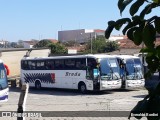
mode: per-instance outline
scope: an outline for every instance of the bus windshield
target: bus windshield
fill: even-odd
[[[133,80],[139,79],[143,79],[142,68],[142,66],[140,61],[137,57],[137,60],[135,57],[134,59],[130,59],[126,60],[126,79],[128,80],[132,80],[135,79]]]
[[[1,62],[0,64],[0,90],[2,90],[8,87],[6,75],[6,72],[3,64]]]
[[[101,80],[116,80],[120,79],[120,75],[118,74],[119,70],[119,69],[116,59],[112,58],[113,59],[110,59],[105,58],[101,60],[100,63],[100,68],[101,76]]]

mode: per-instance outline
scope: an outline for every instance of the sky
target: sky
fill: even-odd
[[[0,40],[6,40],[11,42],[15,42],[19,40],[25,40],[25,41],[33,39],[41,40],[42,39],[58,39],[58,31],[64,30],[85,29],[101,29],[105,30],[107,28],[107,24],[109,20],[116,20],[120,18],[121,18],[117,5],[117,0],[0,0]],[[129,17],[129,14],[127,10],[122,14],[122,17]],[[121,32],[113,31],[112,35],[113,34],[116,35],[121,34]],[[157,11],[154,12],[157,13]]]

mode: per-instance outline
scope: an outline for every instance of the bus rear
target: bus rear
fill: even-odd
[[[0,61],[0,102],[4,102],[8,100],[8,97],[9,91],[7,77],[6,70],[2,61]]]

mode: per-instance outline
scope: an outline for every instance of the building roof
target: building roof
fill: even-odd
[[[120,48],[134,48],[132,49],[137,48],[142,48],[142,45],[136,46],[138,45],[135,45],[133,41],[127,38],[125,39],[117,40],[118,44],[119,44]],[[157,37],[155,43],[156,46],[160,45],[160,37]]]
[[[97,33],[101,33],[105,32],[105,30],[97,29],[96,29],[93,31]]]
[[[59,41],[55,39],[46,39],[52,42],[53,43],[57,43]]]
[[[119,44],[120,48],[142,48],[142,46],[139,46],[135,45],[133,41],[128,39],[123,39],[121,40],[117,40],[118,44]]]
[[[22,42],[27,43],[31,45],[34,45],[38,42],[32,41],[24,41]]]

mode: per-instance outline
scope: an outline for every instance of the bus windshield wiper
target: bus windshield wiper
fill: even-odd
[[[135,78],[136,80],[136,75],[138,80],[139,78],[142,79],[143,78],[142,75],[138,76],[138,68],[135,64],[134,68]]]
[[[110,68],[111,72],[110,73],[112,74],[112,78],[113,80],[113,75],[115,75],[118,81],[119,78],[118,77],[113,71],[112,67],[110,65]]]
[[[114,73],[110,63],[109,61],[108,63],[110,67],[110,70],[112,75],[112,79],[113,79],[113,75],[115,75],[118,81],[118,79],[119,79],[117,75],[115,74]]]

